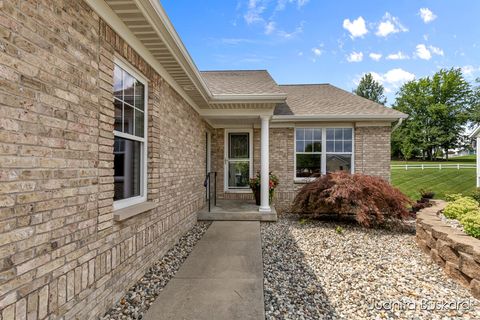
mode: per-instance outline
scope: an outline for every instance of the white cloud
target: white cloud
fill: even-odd
[[[462,67],[461,68],[462,72],[465,77],[471,79],[473,79],[475,75],[479,72],[480,72],[480,67],[475,67],[471,65],[466,65]]]
[[[249,0],[247,7],[248,8],[246,13],[244,14],[244,18],[247,24],[252,24],[258,22],[263,22],[264,20],[262,16],[263,13],[266,9],[266,1],[264,0]]]
[[[320,55],[323,53],[321,48],[315,47],[317,48],[312,48],[312,51],[316,57],[322,56]]]
[[[300,8],[306,5],[309,1],[310,0],[277,0],[277,5],[276,3],[275,11],[281,11],[285,9],[288,2],[289,3],[293,3],[297,5],[297,8]]]
[[[424,60],[430,60],[432,55],[431,54],[431,53],[424,44],[418,44],[416,47],[416,56]]]
[[[280,30],[276,33],[277,35],[286,39],[289,39],[294,37],[303,32],[304,21],[302,21],[295,29],[295,30],[291,32],[283,31],[285,30]]]
[[[390,70],[384,74],[383,75],[383,81],[388,84],[398,87],[404,83],[410,81],[414,80],[415,76],[415,75],[411,73],[400,68],[396,68]]]
[[[432,53],[438,55],[442,56],[444,55],[444,51],[440,48],[432,46],[429,46],[430,49]]]
[[[419,14],[424,23],[428,23],[431,22],[437,18],[437,17],[430,9],[426,8],[422,8],[419,10]]]
[[[402,32],[406,32],[409,30],[403,26],[400,22],[398,18],[391,15],[390,13],[386,12],[378,26],[376,34],[377,36],[386,37],[391,34],[396,33]]]
[[[352,39],[356,37],[362,37],[369,32],[368,31],[366,27],[366,25],[365,20],[361,16],[351,22],[348,18],[343,21],[343,28],[349,31],[350,35]]]
[[[415,75],[411,73],[400,68],[396,68],[390,70],[385,73],[381,74],[376,72],[368,72],[372,75],[373,79],[383,85],[386,93],[391,93],[397,89],[406,82],[410,81],[415,79]],[[352,82],[357,86],[361,78],[365,73],[361,76],[359,76]]]
[[[348,56],[347,57],[347,61],[350,62],[361,62],[363,59],[363,53],[361,52],[353,52]]]
[[[268,22],[265,26],[265,31],[264,31],[266,35],[268,35],[272,34],[275,30],[276,29],[276,25],[274,21],[272,21]]]
[[[381,59],[382,55],[383,54],[377,53],[370,53],[369,56],[372,60],[377,61],[379,61]]]
[[[400,51],[399,52],[390,54],[385,58],[388,60],[404,60],[409,59],[409,56]]]
[[[425,44],[419,44],[416,46],[416,50],[415,55],[419,58],[425,60],[429,60],[432,58],[432,54],[443,56],[444,55],[444,51],[440,48],[432,46],[427,47]]]

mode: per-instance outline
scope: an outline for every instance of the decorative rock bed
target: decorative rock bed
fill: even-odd
[[[164,256],[148,269],[147,273],[133,286],[126,293],[100,320],[130,320],[143,319],[143,316],[154,300],[175,274],[193,249],[196,244],[202,237],[210,225],[210,222],[198,222],[184,235],[179,240]]]
[[[480,240],[467,235],[460,229],[453,226],[438,214],[446,207],[445,201],[435,200],[432,207],[426,208],[417,213],[416,228],[416,241],[418,245],[425,253],[429,254],[434,261],[443,268],[446,274],[462,285],[470,289],[473,296],[480,300]]]
[[[276,223],[261,223],[264,272],[264,290],[266,319],[353,319],[480,319],[480,307],[469,291],[447,276],[435,262],[418,249],[414,232],[381,228],[365,229],[352,222],[335,220],[331,221],[316,219],[301,219],[297,216],[281,215]],[[443,303],[449,304],[443,309]]]

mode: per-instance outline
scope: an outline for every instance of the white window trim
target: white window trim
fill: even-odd
[[[314,181],[316,177],[298,178],[296,175],[296,158],[297,153],[296,148],[297,141],[296,136],[296,129],[322,129],[322,151],[318,152],[308,153],[309,154],[321,154],[321,175],[326,175],[326,162],[327,154],[346,154],[351,155],[351,173],[353,174],[355,171],[355,129],[353,125],[336,125],[314,126],[304,126],[300,125],[294,127],[294,147],[293,154],[294,162],[293,179],[295,183],[306,183]],[[326,152],[326,130],[333,128],[352,128],[352,153],[338,152]]]
[[[127,72],[144,85],[144,136],[143,138],[126,133],[114,130],[114,136],[116,136],[142,142],[142,147],[143,151],[141,155],[142,168],[141,169],[141,188],[142,188],[140,196],[114,201],[113,206],[114,210],[122,209],[131,206],[142,203],[147,201],[148,183],[148,179],[147,175],[148,171],[148,98],[148,79],[142,74],[122,58],[118,56],[114,56],[114,63]]]
[[[229,133],[248,132],[249,134],[249,178],[253,178],[253,129],[244,129],[236,128],[234,129],[230,128],[224,130],[224,192],[229,193],[252,193],[250,187],[240,188],[230,188],[228,185],[228,168],[227,164],[228,156],[229,141],[228,137]]]

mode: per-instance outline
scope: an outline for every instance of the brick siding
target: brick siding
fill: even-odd
[[[288,209],[297,192],[304,184],[294,182],[294,128],[270,128],[270,148],[269,152],[270,160],[270,170],[279,177],[279,185],[275,192],[274,204],[279,213]],[[355,127],[355,172],[370,175],[379,176],[390,181],[390,136],[391,128],[383,126],[373,127]],[[217,194],[220,199],[253,199],[253,194],[224,193],[224,168],[223,164],[224,156],[224,129],[216,129],[212,139],[213,152],[212,155],[213,162],[212,169],[218,171],[217,182]],[[254,151],[253,158],[254,167],[253,172],[257,172],[260,168],[260,129],[254,129],[253,146]]]
[[[197,210],[204,204],[205,148],[206,125],[195,111],[130,47],[116,34],[82,1],[43,1],[0,1],[0,319],[93,319],[102,314],[138,279],[153,262],[165,253],[181,235],[195,223]],[[112,88],[114,54],[120,55],[149,79],[148,128],[148,200],[160,204],[157,208],[120,223],[113,221],[113,132],[114,115]]]

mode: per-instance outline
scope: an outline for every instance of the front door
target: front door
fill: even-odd
[[[252,164],[251,166],[252,154],[252,130],[226,130],[225,159],[225,186],[227,190],[249,190],[249,179],[251,176]]]

